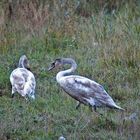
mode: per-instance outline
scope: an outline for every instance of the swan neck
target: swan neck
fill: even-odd
[[[19,64],[18,67],[21,68],[25,68],[24,63],[24,61],[23,60],[19,60]]]
[[[69,69],[62,71],[58,72],[57,77],[56,75],[56,79],[59,83],[59,80],[63,77],[67,75],[69,75],[76,70],[77,66],[76,62],[72,59],[67,59],[69,58],[63,60],[63,64],[70,64],[71,65],[70,69]]]
[[[27,66],[28,62],[28,61],[25,55],[24,55],[20,57],[18,67],[21,68],[26,68],[28,65]]]

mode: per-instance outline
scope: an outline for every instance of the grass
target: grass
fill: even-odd
[[[57,20],[56,18],[55,12],[49,13],[48,18],[52,24],[42,18],[44,9],[34,10],[33,15],[41,16],[40,22],[36,24],[37,29],[34,29],[34,20],[28,25],[30,20],[28,18],[26,22],[20,22],[24,19],[19,18],[15,21],[11,21],[6,26],[2,23],[0,30],[2,36],[0,42],[0,124],[0,139],[5,140],[9,139],[14,140],[21,139],[38,140],[53,140],[57,139],[62,135],[69,140],[83,140],[98,139],[102,140],[111,139],[119,139],[123,140],[132,139],[138,140],[140,136],[139,132],[140,122],[140,98],[139,100],[140,92],[140,45],[139,37],[140,39],[139,9],[140,9],[139,5],[126,5],[125,5],[113,14],[107,14],[102,12],[90,17],[83,17],[74,13],[65,19],[59,16]],[[78,65],[77,71],[75,73],[92,79],[102,84],[118,105],[119,105],[127,110],[123,113],[117,110],[103,109],[98,109],[98,111],[104,114],[104,117],[97,116],[94,112],[91,112],[88,107],[83,106],[78,110],[75,109],[76,104],[75,100],[68,96],[59,86],[56,82],[55,76],[58,71],[48,72],[47,69],[51,61],[59,57],[71,57],[75,59]],[[36,100],[32,102],[26,101],[17,93],[13,100],[11,97],[11,88],[9,79],[9,75],[16,66],[19,58],[22,54],[26,54],[30,61],[32,71],[35,75],[37,83],[36,92]],[[125,118],[130,116],[132,113],[136,113],[137,120],[126,120]],[[60,7],[56,7],[56,12],[58,12]],[[57,14],[63,16],[62,11]],[[32,10],[34,5],[31,4]],[[57,5],[54,2],[54,7]]]

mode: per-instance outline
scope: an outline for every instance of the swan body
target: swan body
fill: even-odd
[[[32,72],[28,70],[29,66],[29,63],[27,57],[24,55],[20,57],[19,64],[18,68],[17,68],[14,70],[12,72],[10,76],[10,80],[12,87],[12,97],[13,97],[15,92],[17,92],[26,99],[27,96],[32,99],[35,99],[35,91],[36,83],[35,78]]]
[[[49,69],[50,70],[56,67],[58,67],[65,64],[71,64],[71,68],[67,70],[58,72],[57,76],[56,74],[56,79],[59,84],[64,91],[69,94],[72,98],[73,98],[80,102],[79,103],[76,108],[80,107],[80,103],[94,107],[95,112],[96,111],[96,107],[100,107],[105,106],[111,108],[117,109],[124,110],[124,109],[115,104],[115,103],[111,97],[105,90],[102,85],[101,85],[96,82],[85,77],[80,76],[76,75],[69,75],[76,70],[77,66],[76,62],[73,59],[69,58],[62,58],[60,59],[56,59],[51,65]]]

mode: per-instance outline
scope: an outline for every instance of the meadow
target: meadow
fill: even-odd
[[[68,140],[139,140],[140,134],[140,4],[139,0],[136,1],[120,2],[114,4],[110,2],[106,4],[102,3],[92,3],[92,1],[87,1],[81,0],[81,3],[73,1],[60,1],[50,0],[46,1],[42,0],[31,1],[23,0],[23,2],[15,1],[0,2],[0,140],[56,140],[63,135]],[[56,81],[55,76],[60,69],[50,72],[47,70],[51,62],[55,59],[62,57],[71,57],[77,62],[78,67],[75,73],[89,78],[96,81],[104,86],[104,87],[118,105],[126,110],[123,112],[106,108],[100,108],[97,110],[104,115],[100,116],[93,112],[86,106],[82,105],[77,111],[75,108],[77,102],[64,92],[59,86]],[[36,91],[36,101],[27,101],[18,94],[11,98],[11,87],[9,79],[10,74],[17,66],[19,57],[25,53],[30,62],[31,70],[34,74],[37,82]],[[66,65],[65,69],[70,67]]]

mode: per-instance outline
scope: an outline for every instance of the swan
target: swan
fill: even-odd
[[[36,83],[35,78],[32,72],[30,71],[29,70],[29,62],[26,56],[27,55],[22,55],[19,60],[18,68],[14,69],[11,73],[10,76],[10,80],[12,87],[12,97],[14,97],[14,93],[17,92],[27,100],[27,97],[32,98],[30,99],[35,99],[35,91]]]
[[[111,97],[105,90],[103,87],[103,86],[96,82],[85,77],[76,75],[71,75],[71,73],[72,73],[76,70],[77,66],[76,62],[73,59],[69,58],[59,58],[52,62],[49,68],[48,69],[49,71],[55,68],[60,67],[66,64],[70,64],[71,66],[71,68],[63,71],[58,72],[56,76],[56,79],[62,89],[67,93],[73,98],[77,100],[78,102],[76,109],[78,109],[81,103],[85,105],[87,105],[93,109],[94,109],[95,112],[97,112],[96,108],[105,106],[111,108],[122,110],[124,110],[124,109],[115,104],[115,103]]]

